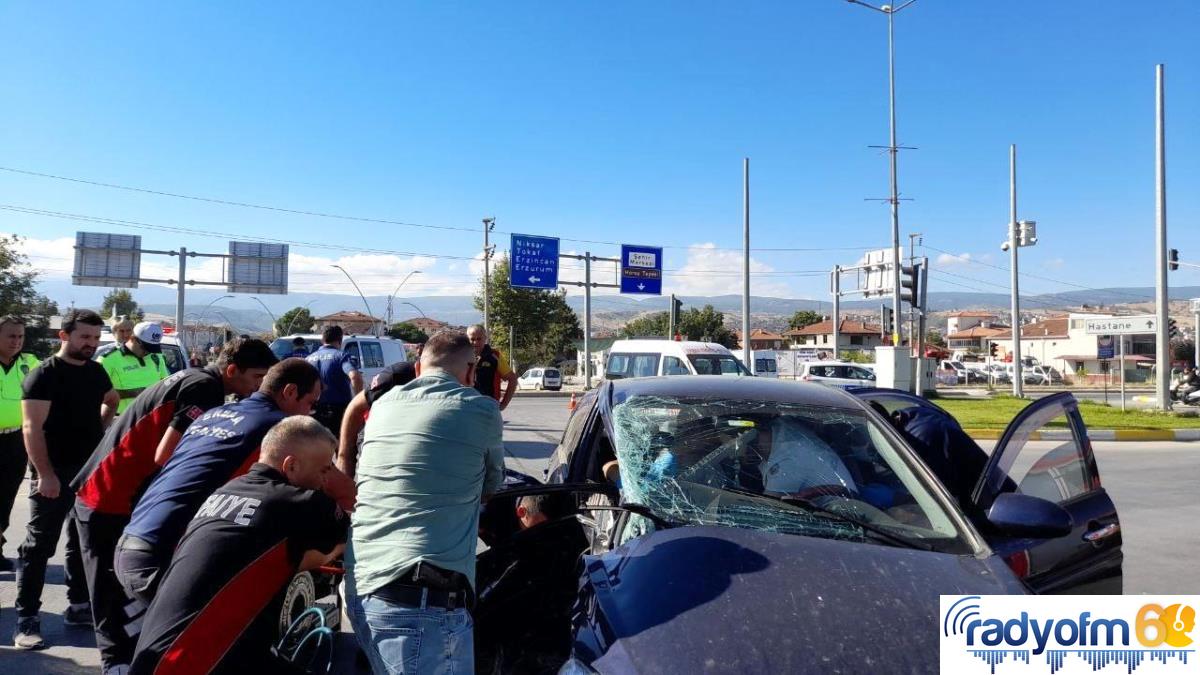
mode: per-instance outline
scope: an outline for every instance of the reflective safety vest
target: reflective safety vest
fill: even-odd
[[[5,370],[0,365],[0,432],[22,427],[21,401],[23,394],[22,384],[26,376],[39,364],[39,360],[31,354],[19,353],[15,358],[11,367]]]
[[[166,379],[169,374],[162,354],[150,353],[145,359],[139,358],[125,347],[121,346],[104,356],[101,362],[120,398],[117,414],[123,413],[142,391],[161,380]]]

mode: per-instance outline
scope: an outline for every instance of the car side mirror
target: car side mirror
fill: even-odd
[[[1073,527],[1072,518],[1069,512],[1061,506],[1047,500],[1029,495],[1009,492],[998,495],[987,513],[987,520],[1002,533],[1010,536],[1048,539],[1064,536],[1070,533]]]
[[[867,379],[871,381],[875,381],[877,379],[875,374],[870,374]]]

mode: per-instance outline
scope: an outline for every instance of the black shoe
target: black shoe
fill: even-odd
[[[81,603],[81,604],[69,606],[63,615],[64,619],[64,625],[69,626],[92,627],[93,621],[90,603]]]
[[[45,649],[47,646],[40,633],[40,620],[35,617],[30,618],[19,618],[13,638],[14,645],[17,649],[24,650],[36,650]]]
[[[0,556],[0,572],[15,572],[15,566],[12,560],[2,556]]]

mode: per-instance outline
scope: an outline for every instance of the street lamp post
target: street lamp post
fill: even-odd
[[[899,205],[897,158],[898,151],[895,96],[894,39],[894,15],[913,4],[917,0],[909,0],[897,7],[889,5],[875,6],[859,0],[846,0],[849,2],[885,14],[888,19],[889,80],[889,104],[890,142],[888,147],[890,158],[890,190],[892,251],[891,256],[893,293],[893,315],[896,319],[892,337],[892,346],[899,346],[900,342],[898,325],[901,316],[900,251]]]
[[[272,320],[272,334],[277,336],[276,329],[277,318],[273,313],[260,299],[255,296],[251,296],[251,298],[260,304],[267,313],[268,313]]]
[[[339,269],[343,273],[352,284],[360,296],[367,311],[367,316],[374,322],[373,314],[366,299],[361,290],[349,272],[339,265],[334,264],[330,266]],[[380,336],[380,330],[378,324],[375,324],[376,328],[376,336]]]
[[[291,334],[291,329],[299,313],[300,312],[296,312],[291,318],[287,327],[281,335],[287,335]],[[316,302],[316,300],[311,300],[301,307],[306,310],[306,309]]]
[[[421,273],[421,270],[414,270],[409,272],[388,297],[387,302],[387,328],[390,329],[392,325],[393,315],[393,300],[400,289],[408,280],[412,275]]]
[[[400,303],[401,304],[410,306],[417,310],[421,315],[422,318],[428,318],[422,310],[414,304],[410,302],[405,301]]]
[[[198,324],[201,324],[205,315],[206,315],[209,309],[216,303],[221,301],[225,299],[233,299],[234,296],[230,295],[225,295],[211,301],[201,312],[197,321]]]

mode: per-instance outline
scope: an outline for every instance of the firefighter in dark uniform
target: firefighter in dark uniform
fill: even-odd
[[[258,458],[261,441],[272,426],[288,416],[309,414],[322,389],[316,369],[301,359],[289,358],[273,366],[264,378],[260,390],[243,400],[209,410],[191,424],[170,458],[140,498],[117,545],[113,568],[123,589],[135,599],[149,602],[192,516],[210,494],[226,482],[245,473]]]
[[[177,673],[274,673],[288,668],[270,649],[276,637],[281,592],[297,572],[317,568],[341,554],[350,521],[343,507],[353,506],[353,482],[332,466],[335,439],[323,425],[309,417],[295,416],[278,423],[263,439],[260,459],[246,474],[222,486],[203,502],[188,526],[144,621],[130,673],[169,675]]]
[[[135,628],[141,612],[129,612],[131,602],[112,570],[116,544],[144,487],[168,459],[191,423],[205,412],[223,404],[227,395],[247,396],[256,391],[269,368],[278,361],[268,345],[262,341],[236,339],[226,344],[214,365],[204,369],[185,369],[143,391],[109,429],[71,485],[76,495],[74,510],[79,529],[83,564],[91,600],[97,644],[104,672],[118,671],[130,664],[137,636]]]
[[[505,410],[516,391],[518,376],[510,368],[502,353],[488,344],[488,333],[482,325],[477,324],[468,328],[467,335],[477,357],[475,390],[498,401],[500,410]],[[507,383],[502,391],[501,383]]]
[[[28,462],[22,431],[21,399],[23,394],[22,385],[25,378],[40,363],[36,357],[22,352],[25,332],[24,320],[16,315],[0,316],[0,572],[10,572],[14,570],[13,562],[3,557],[4,534],[8,527],[11,511],[20,485],[28,470]]]

